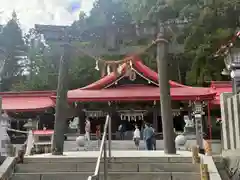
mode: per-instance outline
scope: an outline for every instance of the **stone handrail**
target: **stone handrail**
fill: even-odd
[[[0,180],[5,180],[10,179],[11,176],[14,170],[14,167],[16,163],[16,157],[6,157],[6,158],[3,162],[0,167]]]

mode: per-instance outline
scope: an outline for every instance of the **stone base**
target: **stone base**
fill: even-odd
[[[196,132],[196,131],[195,127],[184,127],[184,133],[189,134],[195,134]]]
[[[184,132],[183,134],[186,138],[188,140],[195,140],[196,138],[196,134],[190,133],[186,133]]]

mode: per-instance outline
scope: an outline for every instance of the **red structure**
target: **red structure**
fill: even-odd
[[[220,106],[220,94],[226,92],[232,92],[232,85],[230,81],[212,81],[210,87],[213,93],[214,92],[216,93],[216,97],[215,95],[214,100],[211,101],[212,106],[213,105]]]
[[[129,67],[125,63],[118,69],[118,73],[113,72],[97,81],[82,88],[68,91],[68,99],[69,103],[76,102],[107,102],[111,101],[124,102],[136,101],[140,102],[145,101],[159,101],[160,97],[158,82],[158,73],[145,66],[138,57],[133,57],[130,74],[128,74]],[[8,112],[42,112],[50,108],[55,106],[56,95],[56,91],[30,91],[28,92],[10,92],[0,93],[2,100],[2,109]],[[213,82],[209,88],[187,86],[173,81],[168,81],[171,89],[170,94],[173,101],[187,102],[192,101],[208,101],[208,120],[209,136],[211,140],[211,128],[210,111],[211,105],[218,105],[214,107],[219,107],[220,102],[219,97],[222,92],[231,92],[231,84],[228,82]],[[159,125],[159,114],[154,115],[155,126],[160,130],[162,125]],[[134,79],[134,75],[140,77],[142,83],[137,83],[138,81]],[[117,131],[117,121],[112,124],[114,131]],[[126,84],[122,83],[121,79],[128,79],[129,83]],[[84,121],[80,121],[83,125],[79,126],[84,128]],[[52,124],[54,120],[54,116],[52,115],[52,120]],[[84,117],[80,118],[84,120]],[[153,117],[147,117],[151,119]],[[45,124],[46,122],[41,123]]]
[[[26,112],[33,111],[35,112],[42,111],[48,108],[53,107],[55,106],[55,102],[50,98],[55,95],[55,92],[53,91],[27,91],[23,92],[1,92],[0,95],[2,98],[2,109],[8,112]]]
[[[120,80],[126,76],[126,64],[123,64],[120,69],[118,75],[114,72],[91,84],[82,88],[68,91],[68,98],[69,102],[82,101],[92,101],[96,102],[109,101],[148,101],[159,100],[160,96],[158,84],[158,74],[143,64],[141,60],[137,57],[133,57],[132,71],[147,81],[150,85],[136,84],[132,84],[120,86],[116,85]],[[3,100],[2,106],[3,110],[15,112],[42,111],[50,107],[54,107],[55,103],[56,93],[55,91],[27,91],[25,92],[8,92],[0,93],[0,97],[1,95]],[[192,87],[181,84],[173,81],[169,81],[171,89],[171,94],[172,100],[177,101],[211,101],[212,104],[219,105],[219,97],[220,93],[225,92],[231,92],[231,86],[229,82],[212,82],[212,83],[210,88],[196,87]]]
[[[143,64],[141,60],[137,57],[133,57],[132,71],[143,78],[147,81],[154,86],[138,84],[133,84],[121,86],[113,87],[116,84],[123,78],[125,77],[126,66],[127,65],[123,64],[118,75],[114,72],[91,84],[85,87],[74,90],[70,90],[68,93],[69,102],[82,101],[140,101],[159,100],[160,94],[158,84],[158,74]],[[191,87],[183,85],[173,81],[169,81],[171,89],[171,94],[172,100],[181,101],[202,101],[204,100],[209,101],[214,99],[216,93],[212,91],[208,88],[198,87]]]

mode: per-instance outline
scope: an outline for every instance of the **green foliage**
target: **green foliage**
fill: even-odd
[[[224,67],[224,62],[221,58],[216,60],[213,56],[214,54],[220,46],[228,41],[236,30],[239,23],[238,19],[236,18],[239,14],[239,9],[234,7],[235,5],[228,2],[224,4],[219,2],[208,6],[212,8],[207,7],[202,10],[197,20],[194,21],[185,33],[185,56],[187,59],[191,59],[192,64],[190,69],[187,75],[187,82],[190,84],[204,85],[202,84],[206,81],[215,80],[222,80],[221,72]]]
[[[12,17],[8,23],[3,28],[2,32],[0,36],[0,44],[4,51],[2,55],[1,62],[2,60],[3,69],[1,73],[2,82],[2,86],[1,87],[3,91],[10,90],[13,83],[17,81],[20,78],[23,71],[24,61],[25,63],[24,55],[23,51],[25,48],[24,42],[22,36],[22,32],[18,24],[18,22],[17,17],[15,12],[13,12]]]
[[[204,81],[217,80],[222,80],[221,72],[224,67],[223,59],[216,59],[212,56],[222,44],[226,43],[228,39],[232,36],[234,31],[239,27],[240,1],[236,0],[225,1],[221,0],[216,1],[200,0],[195,1],[189,0],[154,0],[150,1],[146,0],[125,0],[125,7],[132,16],[135,22],[151,21],[154,24],[176,18],[182,19],[186,18],[192,20],[186,25],[184,25],[184,29],[175,33],[177,37],[176,39],[178,43],[184,44],[184,54],[180,57],[186,61],[180,61],[184,64],[182,68],[186,73],[186,83],[193,85],[203,85]]]
[[[174,34],[173,43],[183,44],[185,50],[180,54],[171,54],[169,57],[169,67],[171,72],[171,79],[193,85],[203,85],[204,81],[218,80],[222,80],[221,72],[224,66],[222,58],[215,59],[213,55],[220,46],[228,41],[235,31],[239,26],[240,8],[239,9],[240,0],[214,0],[210,1],[202,0],[126,0],[119,1],[115,0],[97,0],[89,16],[82,12],[79,15],[79,20],[74,22],[72,26],[76,32],[90,31],[101,27],[116,24],[122,26],[127,26],[133,22],[138,23],[146,22],[157,27],[158,22],[163,22],[172,19],[190,19],[189,23],[180,26],[174,25],[168,28],[169,32]],[[51,42],[49,48],[45,47],[41,41],[36,44],[35,40],[39,38],[32,29],[22,39],[22,34],[17,22],[16,13],[13,17],[6,25],[0,38],[0,45],[5,49],[7,57],[3,73],[7,78],[3,79],[3,90],[55,90],[57,86],[58,69],[61,52],[59,45]],[[80,55],[76,55],[71,59],[69,86],[70,89],[79,88],[91,83],[100,78],[99,72],[94,69],[96,62],[92,58]],[[154,47],[141,57],[147,65],[157,71],[156,56],[156,48]],[[21,64],[19,62],[19,58],[15,58],[19,55],[19,50],[24,51],[28,56],[28,60]],[[144,39],[136,42],[129,38],[129,44],[145,45],[153,39]],[[124,58],[121,56],[115,56],[105,55],[104,58],[111,60],[118,60]],[[94,42],[75,43],[74,41],[73,45],[79,47],[83,45],[89,45]],[[28,74],[22,74],[22,70],[27,70]]]

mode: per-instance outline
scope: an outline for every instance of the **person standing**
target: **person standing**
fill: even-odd
[[[89,146],[90,140],[90,134],[91,128],[91,124],[89,119],[86,119],[85,126],[85,140],[87,141],[86,144],[88,146]]]
[[[153,133],[153,128],[150,127],[149,123],[147,123],[146,122],[145,127],[143,134],[144,142],[145,140],[147,150],[152,150],[152,139],[154,132]]]
[[[137,149],[138,150],[139,150],[140,138],[141,138],[140,131],[137,125],[135,125],[135,130],[133,134],[133,138],[135,145]]]
[[[101,127],[102,126],[98,125],[96,127],[96,131],[97,145],[98,149],[100,147],[101,133]]]
[[[124,135],[125,137],[125,127],[123,123],[119,125],[118,130],[120,134],[120,139],[123,140],[125,139]]]
[[[152,143],[152,149],[155,150],[156,150],[156,134],[155,130],[151,124],[152,131],[153,129]]]

